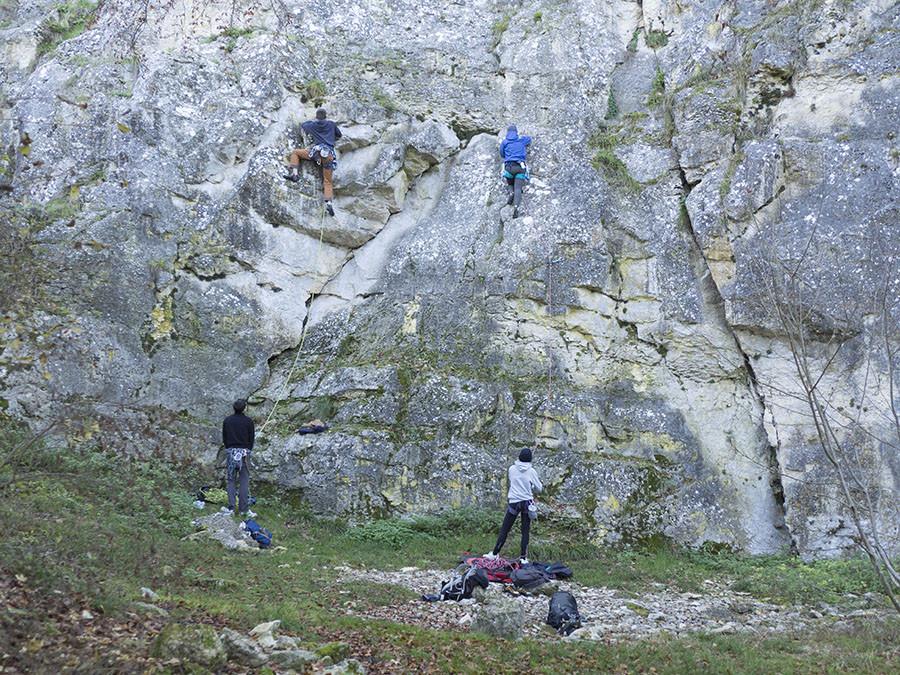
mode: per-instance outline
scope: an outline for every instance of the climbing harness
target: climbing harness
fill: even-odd
[[[309,148],[310,158],[319,166],[324,169],[336,170],[338,165],[336,151],[325,144],[316,144]]]
[[[521,179],[526,181],[530,180],[530,174],[526,163],[517,161],[504,162],[504,167],[501,176],[508,180]]]

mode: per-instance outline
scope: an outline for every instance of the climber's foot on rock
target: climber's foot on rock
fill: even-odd
[[[518,218],[519,214],[518,211],[518,207],[514,207],[512,215],[513,220],[514,219]]]
[[[333,207],[331,203],[332,202],[325,202],[325,209],[329,216],[334,216],[335,214]]]
[[[293,182],[298,182],[300,179],[298,174],[288,173],[290,174],[285,174],[283,177],[287,180]]]

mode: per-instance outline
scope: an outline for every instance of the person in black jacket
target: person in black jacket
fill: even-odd
[[[334,216],[334,210],[332,205],[333,195],[333,172],[337,166],[335,142],[343,136],[335,121],[328,120],[326,111],[320,108],[316,112],[316,119],[304,122],[301,127],[304,132],[314,144],[308,148],[300,148],[292,151],[289,161],[289,173],[283,177],[293,182],[299,181],[299,164],[302,159],[315,161],[322,169],[325,206],[329,215]]]
[[[239,483],[239,498],[238,503],[241,514],[247,517],[253,517],[257,515],[249,510],[249,457],[254,445],[255,433],[254,421],[243,413],[247,402],[243,399],[238,399],[233,404],[234,413],[224,419],[222,426],[222,437],[226,452],[226,485],[228,500],[227,511],[234,513],[235,507],[235,493],[236,483]]]

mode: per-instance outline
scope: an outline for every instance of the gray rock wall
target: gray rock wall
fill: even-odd
[[[853,546],[853,530],[802,400],[766,273],[794,264],[808,289],[803,316],[817,338],[808,351],[836,416],[852,410],[841,429],[860,461],[870,493],[881,499],[884,541],[896,543],[899,438],[891,418],[890,358],[878,336],[895,336],[898,314],[898,192],[897,7],[881,0],[766,2],[520,2],[424,3],[417,0],[256,3],[169,3],[156,8],[117,0],[96,9],[36,1],[7,4],[0,12],[3,247],[2,401],[10,412],[36,423],[65,416],[59,432],[121,451],[164,450],[210,460],[215,454],[218,424],[233,397],[250,394],[253,414],[264,428],[255,458],[258,478],[298,489],[320,513],[359,516],[502,502],[506,467],[522,444],[533,445],[554,511],[588,520],[597,542],[633,542],[662,535],[693,546],[713,541],[760,553],[793,546],[808,556],[840,554]],[[282,162],[319,102],[342,127],[334,219],[323,215],[316,172],[306,167],[297,185],[281,180]],[[498,140],[510,122],[535,137],[522,218],[512,219],[499,176]],[[329,421],[329,434],[298,437],[293,429],[314,416]]]

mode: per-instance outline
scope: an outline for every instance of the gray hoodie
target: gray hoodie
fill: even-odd
[[[516,461],[513,465],[509,467],[508,474],[509,481],[508,502],[512,503],[531,500],[533,497],[533,491],[538,493],[542,491],[543,487],[537,474],[530,462]]]

